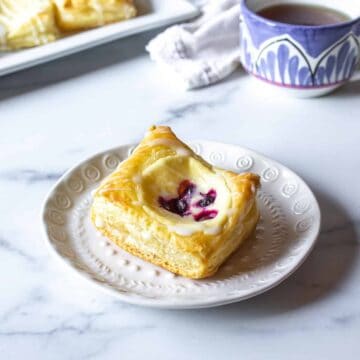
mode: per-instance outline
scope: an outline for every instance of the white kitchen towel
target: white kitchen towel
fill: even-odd
[[[153,60],[166,70],[168,74],[174,75],[175,79],[188,89],[203,87],[219,81],[229,75],[239,65],[239,21],[240,9],[239,0],[211,0],[202,7],[202,15],[193,22],[172,26],[149,42],[146,48]]]

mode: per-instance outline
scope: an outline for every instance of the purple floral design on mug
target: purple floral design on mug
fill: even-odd
[[[247,3],[251,0],[242,0],[241,30],[241,61],[246,70],[259,78],[271,83],[285,87],[304,88],[313,88],[331,86],[344,82],[350,78],[355,71],[360,58],[360,18],[343,23],[327,26],[298,26],[272,22],[259,16],[248,8]]]

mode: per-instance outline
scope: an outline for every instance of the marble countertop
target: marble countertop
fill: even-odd
[[[360,141],[360,80],[354,80],[331,96],[308,100],[286,98],[263,88],[240,69],[223,83],[201,90],[185,92],[167,81],[144,52],[144,46],[157,32],[150,32],[122,40],[57,61],[2,78],[0,82],[0,266],[0,349],[3,359],[167,359],[339,359],[360,359],[360,204]],[[236,304],[210,309],[183,311],[164,311],[138,307],[120,302],[76,278],[57,261],[53,260],[44,245],[40,223],[40,211],[45,195],[63,172],[75,163],[98,151],[117,145],[139,140],[148,126],[154,124],[169,124],[185,139],[200,138],[238,144],[251,148],[277,160],[294,170],[307,181],[319,200],[322,212],[322,231],[315,249],[300,269],[281,285],[261,296]]]

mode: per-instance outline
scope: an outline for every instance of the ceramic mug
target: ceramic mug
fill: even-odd
[[[351,78],[357,67],[360,57],[360,0],[261,0],[242,0],[241,5],[240,31],[241,47],[241,61],[245,69],[257,78],[286,90],[296,96],[306,97],[319,96],[329,92],[340,86]],[[297,3],[330,7],[349,16],[350,20],[345,22],[329,25],[309,26],[286,24],[267,19],[258,15],[258,11],[268,6]]]

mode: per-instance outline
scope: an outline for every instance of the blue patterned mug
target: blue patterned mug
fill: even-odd
[[[349,80],[355,71],[360,57],[360,0],[272,0],[242,0],[241,5],[240,33],[241,45],[241,61],[245,69],[254,76],[268,83],[288,89],[296,96],[307,97],[320,96],[333,90]],[[278,22],[259,16],[257,12],[268,6],[293,3],[297,4],[302,3],[329,7],[339,11],[349,16],[350,20],[345,22],[328,25],[310,26],[286,24]]]

